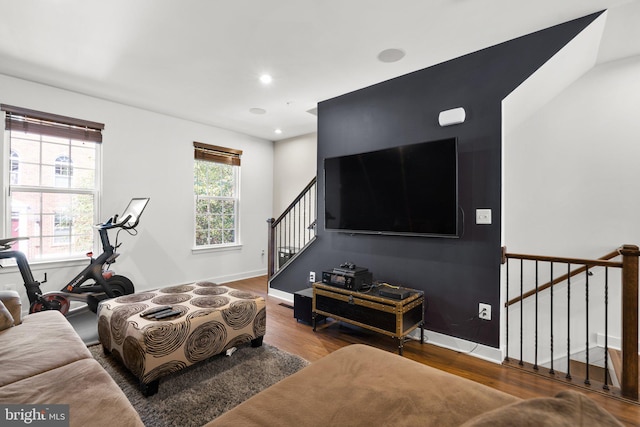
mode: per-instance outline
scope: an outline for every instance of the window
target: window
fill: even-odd
[[[73,168],[71,160],[68,156],[64,155],[56,157],[55,164],[55,187],[69,187],[71,182],[70,178],[73,174]]]
[[[232,149],[194,142],[194,184],[195,206],[195,247],[227,246],[239,244],[239,176],[241,151]]]
[[[10,156],[10,184],[15,185],[13,184],[17,184],[18,180],[19,166],[19,158],[18,154],[14,151],[11,151]]]
[[[66,245],[70,242],[71,236],[72,224],[73,218],[66,213],[55,213],[54,216],[54,227],[53,225],[54,234],[53,245]]]
[[[5,112],[6,141],[9,145],[9,189],[6,202],[12,216],[4,226],[11,236],[29,237],[27,255],[30,260],[59,260],[79,256],[93,249],[94,231],[92,225],[96,222],[99,187],[99,158],[103,124],[0,104],[0,110]]]

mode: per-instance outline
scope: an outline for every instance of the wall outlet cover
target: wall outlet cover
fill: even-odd
[[[491,224],[492,220],[491,209],[476,209],[476,224]]]
[[[491,319],[491,305],[483,303],[479,303],[478,314],[479,319],[490,321]]]

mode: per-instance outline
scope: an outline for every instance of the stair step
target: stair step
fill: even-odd
[[[610,360],[614,370],[614,372],[618,380],[622,377],[622,352],[619,350],[609,348],[609,354]],[[640,381],[640,358],[639,360],[639,383]]]
[[[607,378],[607,383],[611,383],[610,377],[603,367],[589,365],[589,379],[595,381],[603,383],[605,382],[605,375]],[[587,378],[587,364],[583,362],[571,359],[570,362],[570,371],[572,376],[580,378]]]

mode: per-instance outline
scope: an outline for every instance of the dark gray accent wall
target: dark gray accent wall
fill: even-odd
[[[308,272],[328,270],[346,261],[368,268],[377,280],[424,290],[427,302],[425,318],[427,329],[494,347],[499,347],[501,234],[501,101],[595,19],[600,12],[534,33],[452,60],[319,103],[318,112],[318,237],[315,243],[271,282],[271,287],[290,293],[308,287]],[[459,205],[463,212],[461,237],[456,239],[443,238],[344,234],[324,230],[324,189],[323,162],[325,158],[445,138],[458,137],[459,165]],[[439,127],[438,112],[461,106],[465,108],[467,115],[463,124],[446,127]],[[475,225],[475,211],[478,207],[492,209],[492,225]],[[480,302],[490,304],[493,310],[491,322],[474,319]]]

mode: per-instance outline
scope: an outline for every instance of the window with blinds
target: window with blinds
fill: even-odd
[[[229,246],[239,244],[239,177],[242,151],[223,147],[194,142],[194,187],[195,209],[195,231],[194,235],[196,248]]]
[[[78,257],[93,249],[94,233],[93,226],[97,221],[97,208],[99,189],[99,158],[104,124],[4,104],[0,104],[0,110],[4,112],[6,141],[9,145],[9,157],[4,160],[9,172],[4,178],[8,179],[6,201],[11,213],[5,225],[5,236],[28,237],[28,240],[20,242],[20,250],[24,251],[30,260],[59,260]]]

